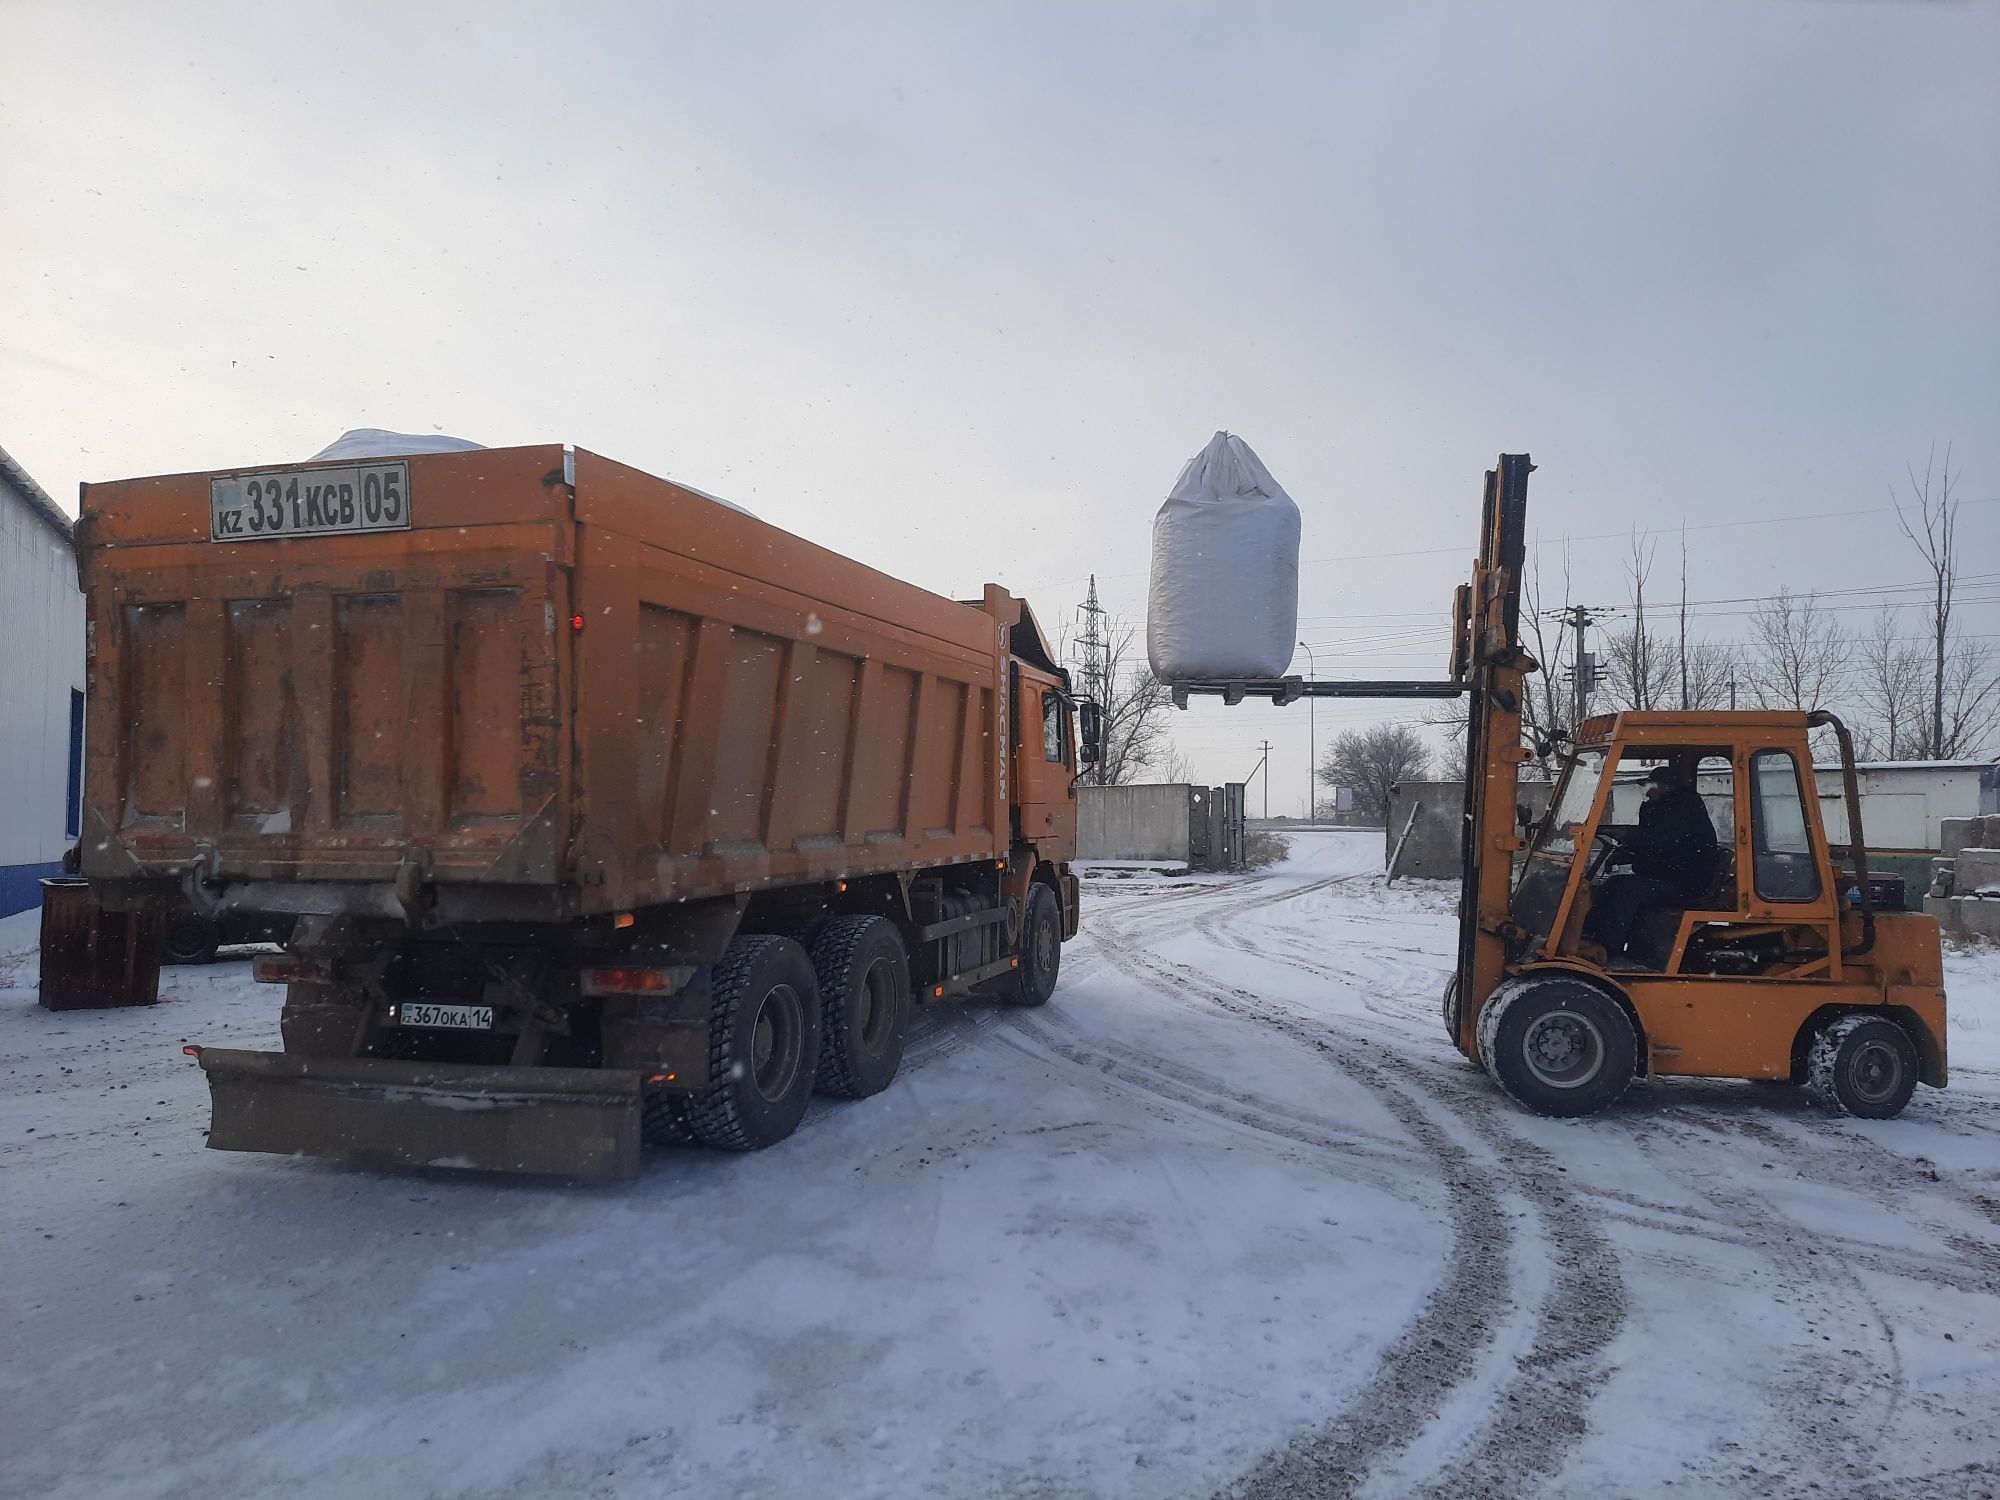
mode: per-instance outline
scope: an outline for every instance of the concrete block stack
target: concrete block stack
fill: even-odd
[[[1947,935],[2000,941],[2000,814],[1941,819],[1939,857],[1932,861],[1932,882],[1924,909],[1937,918]]]

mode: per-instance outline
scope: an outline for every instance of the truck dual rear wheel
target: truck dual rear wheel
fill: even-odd
[[[1026,1007],[1044,1005],[1056,987],[1060,968],[1062,937],[1062,912],[1054,889],[1039,880],[1029,887],[1023,923],[1018,967],[1009,981],[1000,992],[1006,1003]]]
[[[762,1149],[788,1137],[796,1129],[810,1097],[819,1055],[820,1008],[814,969],[804,949],[790,938],[763,933],[735,938],[713,973],[709,1090],[687,1101],[686,1126],[697,1141],[715,1148],[745,1151]]]
[[[1627,1013],[1613,998],[1581,980],[1554,975],[1529,977],[1504,986],[1489,1000],[1479,1019],[1480,1051],[1489,1075],[1514,1101],[1541,1115],[1575,1118],[1602,1110],[1621,1096],[1636,1074],[1637,1033]]]
[[[882,1091],[894,1078],[900,1065],[912,999],[907,952],[894,924],[878,916],[849,916],[829,921],[817,933],[810,950],[821,1002],[821,1035],[816,1084],[821,1092],[857,1100]]]
[[[1828,1110],[1869,1119],[1889,1119],[1901,1113],[1911,1097],[1920,1071],[1916,1049],[1904,1027],[1887,1017],[1851,1014],[1835,1018],[1820,1030],[1809,1052],[1807,1072],[1811,1090]]]
[[[207,963],[216,957],[221,938],[220,926],[214,921],[191,912],[183,912],[173,917],[167,927],[164,955],[166,962],[181,964]]]

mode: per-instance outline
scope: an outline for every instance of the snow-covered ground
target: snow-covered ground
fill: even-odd
[[[1448,1048],[1436,1012],[1454,929],[1449,892],[1379,885],[1380,834],[1296,834],[1288,863],[1242,879],[1095,881],[1055,1000],[1034,1014],[961,1006],[926,1016],[900,1082],[874,1101],[817,1107],[795,1139],[756,1157],[660,1152],[637,1183],[587,1186],[433,1173],[376,1173],[201,1149],[207,1094],[181,1039],[276,1046],[276,999],[237,963],[170,971],[156,1009],[52,1014],[34,1005],[30,924],[1,926],[0,1098],[0,1494],[77,1496],[1083,1496],[1963,1496],[2000,1488],[2000,959],[1951,955],[1954,1082],[1883,1125],[1827,1120],[1791,1091],[1721,1083],[1643,1083],[1605,1117],[1567,1124],[1523,1116]]]

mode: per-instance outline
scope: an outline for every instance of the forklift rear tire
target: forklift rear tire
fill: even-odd
[[[1631,1019],[1615,999],[1582,980],[1560,975],[1531,976],[1503,987],[1488,1002],[1479,1019],[1480,1050],[1489,1075],[1508,1096],[1534,1113],[1554,1117],[1576,1117],[1596,1113],[1616,1101],[1631,1083],[1636,1072],[1638,1037]]]
[[[710,1088],[687,1102],[687,1125],[694,1138],[712,1148],[741,1151],[760,1150],[784,1139],[795,1131],[809,1100],[819,1058],[820,1008],[814,971],[805,950],[792,938],[754,933],[734,939],[714,971],[710,1032]]]
[[[1920,1071],[1916,1048],[1904,1027],[1884,1017],[1850,1013],[1836,1018],[1820,1030],[1809,1052],[1808,1083],[1822,1105],[1830,1111],[1868,1119],[1889,1119],[1901,1113],[1911,1097]]]
[[[822,1093],[853,1099],[868,1097],[887,1087],[899,1069],[911,1003],[908,956],[895,925],[879,916],[850,916],[833,919],[820,928],[810,948],[821,1001],[821,1045],[815,1084]]]

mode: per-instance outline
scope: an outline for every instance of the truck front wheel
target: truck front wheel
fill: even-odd
[[[910,1004],[910,977],[906,951],[894,924],[878,916],[849,916],[830,921],[817,933],[811,952],[821,1003],[821,1043],[816,1082],[821,1092],[856,1099],[880,1092],[892,1081],[900,1065]]]
[[[1023,923],[1018,965],[1002,995],[1008,1003],[1029,1008],[1046,1003],[1056,987],[1060,966],[1063,922],[1060,904],[1051,886],[1039,881],[1029,887]]]
[[[710,1088],[687,1104],[687,1127],[698,1141],[713,1148],[744,1151],[763,1149],[794,1133],[812,1092],[820,1045],[820,1005],[813,967],[803,947],[789,938],[759,933],[735,939],[714,971],[710,1032]]]

